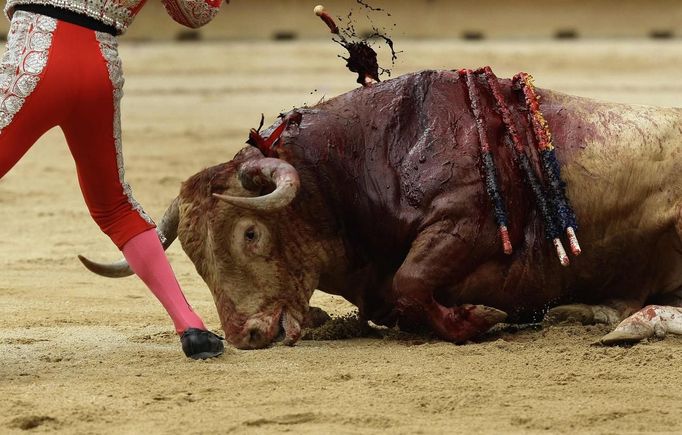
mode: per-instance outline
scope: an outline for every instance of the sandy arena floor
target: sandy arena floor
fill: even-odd
[[[0,433],[58,431],[68,433],[446,433],[575,433],[682,432],[681,339],[671,338],[625,349],[590,346],[606,328],[574,326],[494,335],[482,343],[458,346],[440,342],[394,339],[364,339],[341,341],[305,341],[292,348],[278,346],[260,351],[227,350],[223,358],[199,363],[184,358],[165,313],[137,279],[110,280],[90,275],[75,257],[83,252],[98,260],[119,258],[116,249],[91,221],[79,193],[74,166],[59,130],[47,134],[0,184],[0,266]],[[257,126],[261,112],[270,124],[278,112],[339,94],[354,87],[354,77],[344,69],[335,45],[321,42],[156,45],[124,45],[121,50],[127,77],[123,124],[127,178],[149,213],[158,218],[185,178],[209,165],[228,160],[242,146],[249,128]],[[682,104],[682,45],[681,41],[459,43],[397,41],[402,52],[396,73],[428,68],[474,67],[490,63],[501,78],[525,69],[535,75],[539,86],[615,101],[673,106]],[[212,328],[219,326],[211,296],[178,245],[168,252],[190,300]],[[335,314],[347,313],[351,307],[343,301],[316,293],[313,302]]]

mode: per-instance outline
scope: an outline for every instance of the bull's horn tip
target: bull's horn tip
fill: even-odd
[[[240,201],[237,198],[230,196],[217,193],[213,193],[212,196],[215,198],[219,199],[219,200],[227,202],[233,205],[240,206],[244,207],[243,203],[234,201]]]
[[[86,268],[91,271],[95,273],[96,273],[93,268],[93,262],[83,255],[79,254],[78,253],[77,257],[82,264]]]
[[[317,5],[316,7],[315,5],[314,11],[315,15],[320,16],[324,13],[325,9],[326,8],[322,5]]]
[[[93,268],[93,264],[91,260],[90,260],[86,257],[80,254],[78,254],[77,257],[82,264],[88,269],[94,272]]]
[[[232,200],[234,197],[228,195],[224,195],[219,193],[213,193],[212,196],[221,200],[232,203]]]

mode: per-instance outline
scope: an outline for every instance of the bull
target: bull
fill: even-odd
[[[656,335],[681,332],[682,244],[682,110],[614,104],[538,89],[540,108],[551,131],[567,195],[580,225],[579,234],[583,252],[566,267],[558,261],[534,198],[491,92],[481,92],[477,115],[461,74],[450,71],[422,71],[354,90],[309,108],[296,109],[263,133],[277,134],[277,142],[266,147],[247,146],[228,162],[201,171],[185,181],[158,227],[170,244],[176,237],[211,291],[227,338],[237,348],[263,348],[283,333],[287,345],[298,341],[314,289],[342,296],[357,307],[361,317],[377,324],[411,329],[428,328],[447,341],[464,342],[500,322],[526,322],[544,314],[547,319],[620,324],[601,341],[606,344],[632,342]],[[509,224],[508,241],[514,248],[510,254],[500,248],[499,231],[481,163],[481,120],[488,139]],[[527,111],[511,81],[496,79],[499,92],[516,115]],[[104,265],[80,258],[90,270],[105,276],[123,276],[131,273],[124,261]],[[516,122],[520,136],[527,137],[532,126],[521,115]],[[538,154],[527,150],[532,167],[539,168]]]

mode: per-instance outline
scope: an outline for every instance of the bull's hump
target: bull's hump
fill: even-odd
[[[373,109],[377,111],[385,110],[385,106],[380,105],[382,101],[387,100],[382,95],[390,96],[389,99],[397,95],[403,95],[412,93],[419,90],[420,84],[428,85],[432,82],[434,77],[444,76],[450,76],[456,80],[457,76],[453,72],[437,70],[423,70],[406,74],[369,86],[356,88],[325,101],[319,103],[306,110],[319,110],[336,111],[341,107],[349,104],[355,107],[360,107],[364,102],[368,109]]]

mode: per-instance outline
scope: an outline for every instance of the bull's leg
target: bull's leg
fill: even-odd
[[[664,337],[667,333],[682,335],[682,290],[658,297],[659,303],[670,305],[648,305],[624,320],[613,331],[602,338],[601,343],[608,345],[631,343],[655,336]],[[678,216],[675,226],[678,236],[682,241],[682,204],[678,209]]]
[[[443,306],[434,299],[434,292],[440,289],[452,286],[453,282],[462,277],[468,267],[467,258],[472,249],[454,232],[453,223],[448,221],[435,224],[423,231],[415,240],[406,258],[393,279],[392,288],[395,298],[400,323],[414,325],[427,323],[440,337],[450,341],[462,342],[488,330],[492,326],[504,320],[507,314],[494,308],[478,305],[466,305],[451,307]]]
[[[655,336],[658,337],[664,337],[667,333],[676,334],[682,334],[682,308],[662,305],[649,305],[624,320],[617,326],[615,330],[605,336],[601,339],[601,343],[608,345],[631,343]]]
[[[570,304],[558,306],[551,309],[545,315],[544,321],[551,324],[556,324],[569,321],[581,322],[583,325],[596,324],[616,324],[635,312],[642,306],[642,302],[637,300],[610,300],[598,305],[576,304]]]

